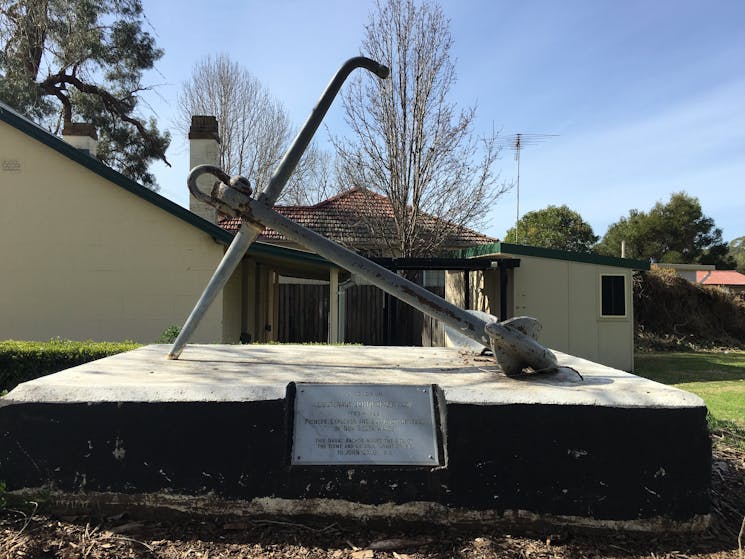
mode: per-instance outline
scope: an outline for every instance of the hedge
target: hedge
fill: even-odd
[[[23,382],[114,354],[120,353],[134,349],[141,345],[133,342],[113,342],[73,341],[58,339],[53,339],[48,342],[26,341],[0,341],[0,392],[11,389]]]

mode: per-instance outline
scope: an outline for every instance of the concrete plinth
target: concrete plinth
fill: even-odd
[[[32,495],[70,511],[95,507],[162,507],[211,514],[323,514],[386,519],[403,518],[439,522],[556,522],[575,525],[652,530],[687,530],[704,528],[708,520],[711,455],[704,402],[694,395],[577,358],[560,354],[560,363],[577,369],[585,379],[569,373],[526,380],[513,380],[495,373],[492,361],[453,349],[435,348],[292,346],[188,346],[179,361],[166,361],[167,346],[152,345],[22,384],[0,401],[0,476],[11,494]],[[433,385],[436,390],[442,460],[439,466],[343,465],[292,465],[289,457],[293,434],[291,395],[293,383]]]

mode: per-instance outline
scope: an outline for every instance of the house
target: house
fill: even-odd
[[[0,338],[45,340],[56,336],[73,339],[156,341],[169,324],[182,325],[233,238],[233,234],[110,169],[90,154],[95,153],[95,140],[88,126],[66,126],[62,140],[0,103],[0,188],[4,201],[0,206]],[[278,321],[277,298],[279,276],[330,280],[339,270],[324,259],[310,253],[256,242],[195,331],[193,342],[231,342],[274,339]],[[192,127],[192,157],[208,158],[216,153],[216,127],[203,119]]]
[[[745,275],[733,270],[709,270],[707,271],[700,271],[696,272],[695,283],[710,286],[715,286],[729,291],[735,294],[745,294]]]
[[[659,268],[672,270],[680,277],[687,280],[692,283],[697,283],[697,277],[700,272],[705,273],[715,270],[715,266],[711,265],[691,263],[652,263],[652,268],[657,269]]]
[[[360,187],[354,187],[312,206],[275,206],[275,210],[290,219],[393,270],[406,273],[407,277],[441,296],[445,296],[445,272],[468,269],[475,264],[450,260],[446,268],[441,260],[435,267],[430,259],[396,259],[396,246],[388,246],[383,240],[387,232],[395,229],[393,210],[389,198]],[[443,346],[445,332],[435,321],[357,277],[352,278],[342,271],[338,300],[339,315],[337,331],[337,341],[373,345],[406,345]],[[277,340],[285,342],[323,342],[331,303],[329,296],[328,282],[279,277],[279,314],[287,320],[281,320]],[[496,241],[492,238],[467,228],[424,214],[421,218],[423,222],[423,246],[436,235],[442,244],[440,251],[446,252]],[[258,238],[264,242],[287,248],[305,249],[269,228]],[[224,218],[219,220],[220,226],[234,233],[240,228],[240,219]]]
[[[733,270],[716,270],[714,265],[670,263],[656,263],[652,265],[655,268],[673,269],[677,275],[695,284],[710,286],[715,286],[726,290],[732,293],[745,293],[745,275]]]

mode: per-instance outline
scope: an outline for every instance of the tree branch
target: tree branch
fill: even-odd
[[[71,108],[69,99],[62,94],[60,84],[70,85],[76,88],[80,92],[97,96],[102,102],[105,108],[119,119],[132,125],[136,128],[143,140],[154,147],[157,143],[145,126],[140,120],[129,115],[130,108],[122,101],[104,89],[97,86],[84,82],[76,76],[63,73],[57,73],[49,76],[38,85],[41,90],[56,96],[62,102],[66,112],[64,118],[72,120]],[[171,165],[166,158],[165,154],[160,149],[154,148],[158,158],[170,167]]]

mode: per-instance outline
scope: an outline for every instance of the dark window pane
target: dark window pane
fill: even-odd
[[[604,316],[626,316],[625,305],[625,276],[619,275],[602,275],[602,299],[601,314]]]

